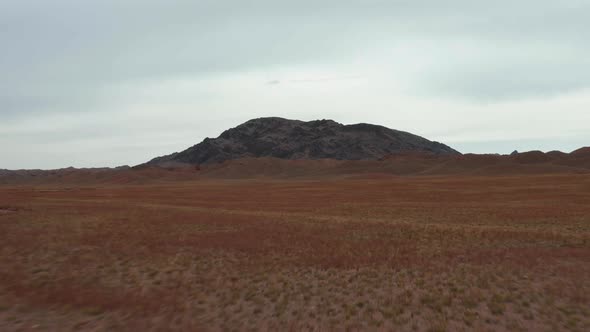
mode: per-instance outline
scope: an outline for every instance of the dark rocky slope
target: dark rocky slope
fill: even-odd
[[[367,124],[344,125],[331,120],[301,121],[273,117],[253,119],[222,133],[218,138],[206,140],[184,151],[153,159],[145,165],[161,166],[179,164],[189,164],[202,165],[247,157],[272,157],[284,159],[321,159],[326,158],[344,160],[371,160],[402,152],[426,152],[438,155],[459,155],[457,151],[441,143],[430,141],[422,137],[405,132],[390,129],[382,126]]]

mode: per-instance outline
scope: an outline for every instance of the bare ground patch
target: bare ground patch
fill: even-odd
[[[0,207],[0,216],[6,215],[13,214],[19,211],[19,209],[15,207]]]

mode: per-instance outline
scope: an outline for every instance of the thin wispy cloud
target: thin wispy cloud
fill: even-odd
[[[334,82],[352,80],[362,79],[365,77],[358,75],[360,76],[351,76],[329,77],[323,77],[307,78],[299,79],[277,80],[272,80],[267,82],[268,85],[275,85],[289,83],[311,83]]]

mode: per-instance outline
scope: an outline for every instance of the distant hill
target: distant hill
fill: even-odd
[[[349,160],[376,160],[392,154],[411,152],[423,152],[439,155],[460,155],[459,152],[442,143],[434,142],[413,134],[376,125],[364,124],[344,125],[331,120],[320,120],[305,122],[273,117],[250,120],[234,128],[225,131],[216,139],[207,138],[202,142],[184,151],[153,159],[143,166],[204,165],[242,158],[265,157],[284,159],[326,159]]]
[[[0,185],[61,185],[139,184],[174,181],[186,181],[202,179],[293,178],[310,178],[319,179],[332,178],[406,176],[498,176],[553,174],[590,174],[590,147],[584,147],[570,153],[532,151],[520,153],[516,151],[509,155],[489,154],[462,154],[448,146],[413,134],[376,125],[366,124],[345,125],[329,120],[320,120],[307,122],[273,117],[254,119],[226,131],[217,138],[204,141],[184,151],[157,158],[136,167],[98,168],[79,169],[69,168],[54,170],[0,170]]]
[[[131,168],[127,167],[112,168],[78,169],[70,168],[55,170],[0,170],[0,185],[55,185],[65,188],[69,186],[82,185],[92,186],[106,184],[141,184],[178,181],[183,182],[204,179],[298,178],[306,179],[379,178],[393,176],[515,176],[561,174],[590,174],[590,148],[586,147],[570,153],[555,151],[544,153],[540,151],[516,152],[510,155],[479,154],[437,154],[426,152],[407,152],[395,153],[376,160],[297,159],[291,160],[271,157],[243,158],[199,166],[187,164],[156,165]]]

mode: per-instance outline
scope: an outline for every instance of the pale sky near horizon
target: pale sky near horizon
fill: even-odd
[[[0,0],[0,169],[82,167],[133,165],[192,146],[206,137],[216,137],[224,130],[256,117],[275,116],[301,120],[330,119],[346,124],[366,122],[410,132],[444,143],[464,153],[509,153],[513,150],[570,151],[590,144],[590,0],[508,0],[486,1],[460,0],[385,0],[381,1],[313,0],[112,0],[90,1],[64,0]]]

